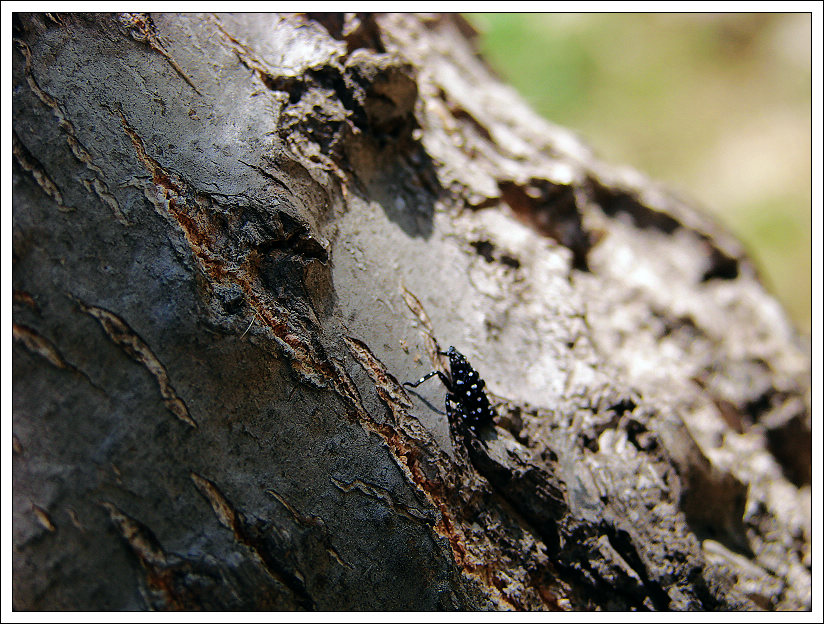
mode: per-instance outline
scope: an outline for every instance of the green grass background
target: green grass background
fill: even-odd
[[[811,17],[807,14],[496,14],[466,14],[467,18],[480,32],[479,44],[486,59],[508,84],[512,84],[539,113],[556,123],[577,131],[606,160],[636,167],[712,213],[744,242],[768,287],[782,301],[801,331],[810,332],[811,302]]]

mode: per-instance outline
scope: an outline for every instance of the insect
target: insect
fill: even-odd
[[[461,425],[469,429],[473,434],[477,435],[478,428],[490,424],[496,414],[484,390],[485,382],[480,377],[477,371],[473,369],[465,357],[454,346],[450,346],[447,351],[438,351],[439,354],[448,356],[450,363],[450,371],[449,375],[437,370],[433,370],[414,383],[404,382],[404,385],[414,388],[436,375],[440,378],[447,390],[445,401],[445,409],[450,422]]]

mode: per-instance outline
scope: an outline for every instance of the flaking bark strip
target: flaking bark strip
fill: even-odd
[[[42,508],[37,505],[32,504],[32,510],[40,525],[44,528],[50,532],[55,532],[56,528],[51,519],[48,513]]]
[[[324,524],[322,520],[315,516],[306,516],[300,513],[287,501],[279,494],[270,488],[264,491],[276,500],[288,511],[289,511],[296,523],[302,526],[313,527],[323,526]]]
[[[354,567],[342,558],[335,548],[327,544],[326,549],[327,553],[340,565],[350,570],[354,570]]]
[[[67,142],[75,158],[94,174],[93,181],[84,181],[85,186],[90,192],[94,192],[111,210],[117,220],[124,225],[130,225],[117,201],[108,188],[103,171],[94,163],[91,155],[78,139],[76,132],[59,102],[39,86],[32,72],[31,51],[28,45],[19,38],[14,40],[25,59],[25,74],[28,85],[44,105],[51,109],[52,113],[58,121],[58,125],[65,134]]]
[[[390,451],[390,455],[410,483],[415,485],[429,503],[439,510],[441,518],[434,526],[435,532],[447,537],[459,564],[465,558],[460,554],[463,550],[463,535],[448,528],[454,525],[448,518],[453,512],[444,500],[450,496],[446,493],[457,488],[445,484],[451,479],[443,473],[451,463],[447,455],[431,443],[430,439],[420,440],[408,437],[404,428],[400,431],[390,424],[379,425],[368,414],[362,404],[358,393],[354,385],[341,367],[335,385],[337,391],[350,405],[356,421],[367,431],[377,434],[387,445]],[[426,454],[437,456],[437,461],[432,464],[437,473],[434,479],[429,478],[426,471],[421,464],[422,456],[421,443],[426,449]],[[425,435],[426,431],[416,431]]]
[[[81,522],[78,516],[76,511],[70,507],[66,507],[65,510],[70,519],[73,525],[80,531],[86,533],[86,528]]]
[[[352,337],[344,336],[344,340],[348,347],[350,352],[374,382],[376,391],[382,401],[390,410],[396,423],[401,421],[405,414],[405,410],[413,406],[401,385],[394,376],[389,373],[383,363],[379,361],[364,343]]]
[[[166,171],[158,162],[147,154],[143,141],[135,129],[131,126],[122,110],[118,109],[110,112],[119,116],[123,128],[133,145],[139,159],[152,176],[152,180],[169,204],[167,210],[173,207],[172,202],[177,196],[183,193],[183,182],[175,175]],[[151,202],[151,197],[147,196]]]
[[[191,87],[199,95],[203,95],[200,91],[189,77],[169,53],[165,49],[160,40],[154,23],[150,15],[146,13],[123,13],[118,16],[120,23],[135,41],[146,44],[152,50],[160,54],[170,65]]]
[[[20,342],[30,351],[44,358],[55,367],[63,369],[74,369],[63,358],[51,342],[29,327],[13,323],[13,337],[16,341]]]
[[[13,338],[21,343],[31,352],[42,357],[55,367],[66,370],[81,376],[92,386],[97,390],[104,391],[100,387],[91,380],[86,373],[78,369],[66,361],[54,345],[47,339],[31,328],[19,324],[13,323]]]
[[[314,530],[319,530],[321,533],[321,539],[328,554],[340,565],[350,570],[354,569],[352,565],[345,561],[337,551],[332,544],[328,529],[322,518],[315,516],[308,516],[300,513],[283,497],[271,488],[264,491],[271,496],[281,504],[292,516],[296,524]]]
[[[133,359],[144,366],[157,381],[164,404],[169,411],[180,420],[193,428],[197,428],[197,424],[190,414],[183,400],[179,398],[172,386],[165,368],[146,343],[118,316],[104,309],[78,302],[82,310],[97,320],[110,339],[119,346]]]
[[[25,305],[40,314],[40,309],[36,302],[30,293],[20,290],[15,289],[13,292],[13,303],[19,303]]]
[[[167,556],[159,541],[146,525],[124,513],[113,504],[103,501],[100,505],[108,511],[111,521],[140,563],[145,575],[143,579],[149,595],[143,594],[152,609],[181,610],[191,608],[195,601],[188,590],[180,581],[180,573],[181,563],[177,557]]]
[[[379,500],[390,508],[395,512],[403,516],[418,522],[422,522],[432,527],[437,522],[431,516],[394,500],[390,493],[383,488],[366,482],[360,479],[354,479],[349,482],[345,482],[334,477],[329,477],[333,484],[342,491],[347,493],[356,490],[369,497]]]
[[[58,210],[62,212],[69,212],[74,211],[74,207],[67,207],[63,202],[63,198],[61,193],[55,182],[51,179],[40,162],[33,156],[22,142],[15,131],[13,131],[13,153],[19,165],[27,172],[31,174],[35,181],[47,195],[53,199],[57,205]]]
[[[314,610],[314,602],[307,590],[298,570],[287,570],[287,565],[278,560],[259,529],[247,521],[241,513],[235,510],[233,506],[211,481],[193,472],[190,476],[196,488],[211,506],[220,523],[232,532],[236,541],[250,549],[261,563],[269,575],[292,591],[298,604],[305,609]]]
[[[55,13],[47,12],[43,14],[43,15],[58,27],[66,27],[66,25],[62,18],[61,13]]]
[[[191,473],[190,477],[199,491],[211,506],[216,516],[221,524],[232,531],[238,537],[240,530],[238,524],[238,515],[229,503],[212,482],[195,473]]]
[[[152,569],[158,569],[164,567],[167,563],[167,556],[159,542],[150,529],[142,523],[127,515],[110,502],[102,502],[101,506],[106,509],[112,522],[131,549],[145,567]]]

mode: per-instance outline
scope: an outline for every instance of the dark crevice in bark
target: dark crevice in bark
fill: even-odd
[[[520,218],[535,227],[542,235],[550,237],[573,252],[573,266],[579,270],[588,271],[587,255],[595,239],[594,235],[587,231],[584,227],[575,189],[570,186],[556,185],[546,180],[533,179],[524,187],[511,182],[500,182],[499,186],[504,200]]]

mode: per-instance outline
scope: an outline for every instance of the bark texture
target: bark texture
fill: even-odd
[[[761,283],[739,244],[698,212],[636,173],[603,164],[570,133],[539,118],[489,71],[473,50],[471,29],[456,16],[372,15],[41,15],[14,16],[13,419],[13,603],[19,609],[810,609],[810,369],[808,349]],[[479,439],[457,437],[443,410],[444,386],[435,378],[411,392],[400,385],[440,365],[435,346],[455,345],[484,377],[499,418]]]

